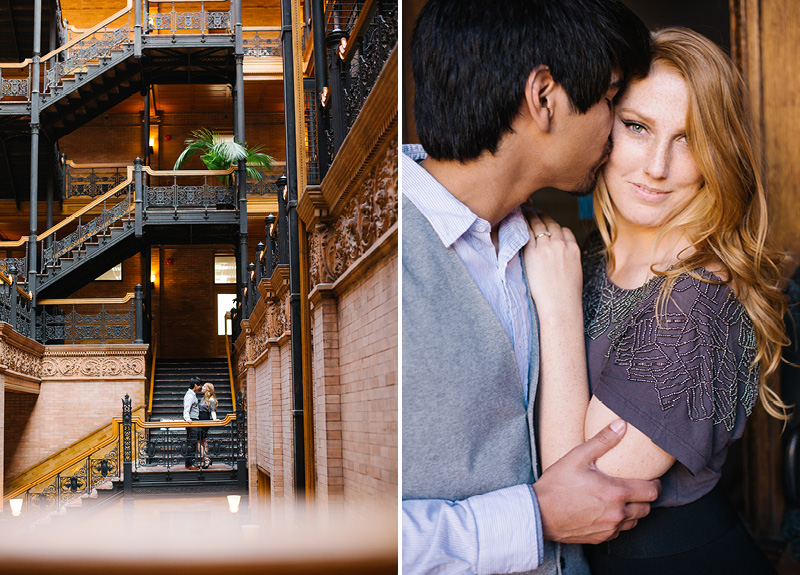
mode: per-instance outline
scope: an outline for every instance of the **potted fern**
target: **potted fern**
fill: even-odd
[[[248,148],[247,144],[242,144],[224,139],[222,135],[207,129],[203,128],[191,133],[192,137],[185,140],[186,147],[176,161],[173,170],[179,170],[187,162],[198,153],[202,153],[200,158],[209,170],[226,170],[235,165],[242,159],[246,160],[247,179],[263,180],[263,174],[259,168],[270,170],[274,162],[274,158],[262,152],[262,146]],[[219,177],[225,185],[231,185],[233,180],[231,175]]]

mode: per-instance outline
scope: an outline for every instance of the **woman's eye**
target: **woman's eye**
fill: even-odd
[[[645,132],[645,127],[637,122],[631,122],[622,120],[622,122],[628,129],[634,133],[639,134]]]

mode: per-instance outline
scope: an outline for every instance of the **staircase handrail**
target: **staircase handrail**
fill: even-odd
[[[32,301],[32,293],[28,292],[23,289],[17,284],[17,289],[18,293],[27,299]],[[13,285],[13,280],[0,270],[0,281],[4,283],[9,285]]]
[[[175,428],[198,427],[196,428],[213,427],[223,427],[237,419],[236,413],[228,413],[224,419],[210,420],[193,420],[191,423],[184,420],[166,421],[145,421],[140,418],[133,420],[133,423],[147,429]]]
[[[14,240],[0,241],[0,248],[8,248],[19,247],[25,244],[29,241],[29,236],[23,236],[18,240]]]
[[[229,175],[237,171],[237,166],[232,166],[226,170],[154,170],[149,166],[143,166],[142,171],[156,177],[165,176],[207,176],[205,175],[220,176]]]
[[[111,420],[111,436],[101,441],[93,447],[85,450],[75,456],[64,463],[54,468],[42,476],[4,494],[3,501],[7,501],[27,491],[40,484],[50,480],[55,476],[94,454],[113,443],[119,440],[119,431],[122,420],[122,416],[113,416]]]
[[[84,451],[48,472],[42,476],[4,494],[3,501],[7,501],[31,489],[37,485],[47,482],[57,475],[115,442],[119,441],[120,425],[123,421],[123,416],[114,416],[111,420],[112,429],[110,437],[101,441],[93,447]],[[132,420],[132,424],[143,428],[156,429],[168,427],[173,428],[198,427],[223,427],[237,419],[236,413],[228,413],[224,419],[214,420],[195,421],[191,423],[183,421],[173,421],[151,422],[144,421],[140,415]]]
[[[128,163],[103,163],[81,164],[76,163],[71,160],[66,160],[66,164],[73,168],[78,169],[106,168],[113,168],[128,167]]]
[[[133,6],[133,0],[127,0],[127,6],[116,13],[84,32],[79,36],[71,40],[67,43],[43,56],[40,61],[43,64],[49,59],[73,46],[114,21],[129,13]]]
[[[111,304],[123,304],[128,302],[135,297],[135,293],[127,293],[124,297],[114,298],[75,298],[53,299],[46,299],[38,300],[38,305],[72,305]]]
[[[113,196],[125,187],[133,182],[133,166],[126,166],[127,170],[127,178],[118,185],[110,190],[105,194],[96,198],[92,201],[57,224],[47,230],[37,237],[37,240],[43,240],[76,219]]]
[[[41,57],[40,64],[44,64],[48,60],[58,54],[68,49],[96,32],[101,28],[121,17],[130,11],[133,6],[133,0],[127,0],[127,6],[101,22],[67,43]],[[18,63],[0,63],[0,69],[9,68],[25,68],[33,63],[32,58],[28,58]]]

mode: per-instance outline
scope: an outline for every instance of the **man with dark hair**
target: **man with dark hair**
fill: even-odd
[[[199,402],[196,395],[202,388],[202,381],[197,377],[192,377],[189,383],[189,387],[184,397],[183,406],[183,420],[190,423],[199,420]],[[198,428],[194,427],[186,427],[186,434],[187,448],[185,465],[186,469],[193,470],[199,469],[194,461],[196,453],[198,438]]]
[[[620,419],[540,474],[536,449],[534,401],[538,379],[538,338],[536,314],[525,282],[548,278],[525,278],[519,252],[531,237],[519,206],[540,188],[553,187],[581,194],[590,193],[609,151],[614,97],[628,76],[646,73],[649,63],[649,32],[619,0],[429,0],[420,13],[409,50],[414,74],[416,128],[423,146],[405,146],[402,163],[403,225],[402,279],[403,283],[403,436],[402,457],[404,573],[589,573],[579,546],[561,543],[600,543],[635,525],[658,495],[659,482],[624,480],[603,475],[593,463],[622,439],[626,424]]]

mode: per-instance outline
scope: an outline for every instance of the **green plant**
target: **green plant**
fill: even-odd
[[[262,152],[261,146],[249,148],[244,144],[226,140],[219,134],[207,129],[203,128],[191,133],[192,138],[185,140],[186,147],[175,163],[173,170],[179,170],[187,162],[198,153],[202,153],[200,158],[209,170],[226,170],[237,164],[240,159],[245,159],[248,179],[262,180],[264,174],[257,168],[271,169],[274,162],[274,158]],[[228,184],[232,181],[231,175],[219,178]]]

